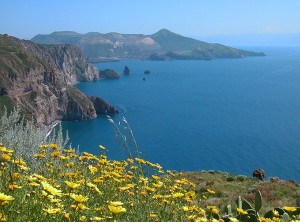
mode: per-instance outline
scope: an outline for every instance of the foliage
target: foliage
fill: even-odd
[[[0,142],[4,145],[13,149],[15,154],[16,158],[22,158],[29,163],[35,167],[39,167],[39,164],[37,164],[32,155],[37,152],[39,145],[46,143],[55,143],[61,146],[66,146],[69,138],[67,134],[65,138],[63,135],[61,125],[59,125],[58,130],[54,129],[51,133],[48,133],[49,129],[44,128],[44,129],[36,127],[33,120],[29,121],[25,121],[22,117],[18,109],[14,109],[10,113],[4,108],[4,112],[0,119]]]
[[[43,163],[44,167],[37,168],[33,171],[29,169],[26,162],[15,156],[15,152],[3,146],[0,147],[1,159],[0,171],[1,175],[0,188],[0,216],[8,221],[134,221],[238,221],[284,221],[299,220],[300,213],[299,208],[288,206],[277,208],[266,214],[265,218],[260,218],[258,214],[261,198],[259,194],[255,209],[243,199],[239,197],[238,206],[235,211],[229,207],[230,211],[222,217],[219,209],[215,206],[205,204],[208,200],[214,198],[215,191],[208,189],[204,195],[199,196],[194,190],[195,184],[184,178],[178,180],[171,171],[164,172],[161,166],[136,157],[121,161],[109,160],[106,155],[106,147],[99,146],[100,151],[98,156],[85,152],[78,156],[73,149],[61,149],[57,144],[47,144],[39,146],[39,152],[33,155],[36,161]],[[150,175],[144,172],[153,172]]]
[[[152,163],[137,156],[139,152],[137,144],[127,121],[123,119],[125,126],[126,133],[124,134],[121,124],[116,124],[111,120],[115,127],[118,138],[122,140],[122,145],[130,151],[130,157],[123,161],[108,160],[106,147],[99,145],[98,156],[84,151],[81,155],[71,148],[64,148],[62,136],[55,138],[62,143],[62,147],[52,142],[34,147],[37,143],[30,143],[35,153],[31,153],[32,157],[27,159],[34,161],[35,165],[31,164],[23,159],[18,153],[23,147],[14,141],[14,149],[9,149],[8,146],[0,145],[0,221],[12,221],[16,222],[31,221],[45,222],[50,221],[126,221],[134,222],[161,221],[189,221],[193,222],[208,221],[219,222],[236,221],[300,221],[300,209],[296,207],[286,206],[269,211],[262,219],[258,213],[263,203],[260,192],[256,193],[254,209],[242,196],[238,198],[237,207],[227,206],[227,212],[223,213],[217,206],[209,204],[218,194],[215,190],[207,189],[197,192],[195,184],[184,177],[180,178],[172,171],[164,171],[159,163]],[[20,141],[26,146],[25,138],[30,139],[35,136],[29,133],[30,129],[37,133],[34,128],[24,128],[19,124],[21,120],[18,112],[14,111],[10,116],[6,115],[1,118],[1,131],[3,135],[7,134],[6,130],[10,128],[9,123],[15,123],[15,130],[27,132],[27,136],[23,134],[15,141]],[[20,135],[17,131],[16,135]]]

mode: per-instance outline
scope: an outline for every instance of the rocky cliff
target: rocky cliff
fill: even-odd
[[[106,69],[104,70],[100,70],[99,73],[99,77],[102,79],[120,79],[120,77],[119,73],[118,73],[115,71],[111,69]]]
[[[99,79],[99,73],[92,63],[87,62],[81,52],[77,47],[70,45],[38,45],[29,41],[20,40],[16,38],[6,35],[0,35],[0,113],[5,105],[9,110],[17,105],[26,118],[33,117],[38,125],[48,125],[57,120],[82,120],[96,118],[96,111],[93,103],[87,96],[71,85],[79,81],[91,81]]]

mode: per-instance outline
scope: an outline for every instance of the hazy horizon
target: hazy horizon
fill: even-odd
[[[95,32],[106,33],[111,32],[139,34],[152,34],[163,28],[168,29],[178,34],[203,40],[217,40],[223,43],[234,41],[233,36],[240,37],[243,43],[254,44],[253,40],[245,38],[245,36],[257,36],[258,44],[262,42],[258,36],[280,36],[300,35],[300,15],[297,10],[300,8],[300,1],[294,0],[285,1],[281,0],[247,1],[221,0],[217,2],[205,0],[177,1],[160,1],[156,0],[150,1],[133,0],[129,2],[118,0],[106,1],[98,0],[82,1],[76,0],[54,1],[38,1],[30,0],[26,1],[18,0],[2,0],[0,3],[0,17],[1,21],[0,34],[6,34],[23,39],[30,39],[39,34],[49,34],[55,31],[74,31],[80,33]],[[292,45],[300,45],[300,39],[292,39]],[[280,43],[289,43],[289,36],[287,39],[278,41]],[[277,44],[275,39],[272,44]]]

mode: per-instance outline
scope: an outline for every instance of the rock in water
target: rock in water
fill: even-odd
[[[105,79],[119,79],[120,77],[119,73],[118,73],[115,71],[111,69],[106,69],[102,71],[99,71],[99,74],[100,78]]]
[[[129,70],[128,66],[125,66],[123,73],[125,75],[129,75],[130,73],[130,68]]]
[[[144,74],[150,74],[150,70],[146,70],[145,69]]]

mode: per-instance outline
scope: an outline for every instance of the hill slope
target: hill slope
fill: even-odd
[[[250,52],[233,48],[218,44],[212,44],[186,37],[180,35],[172,32],[166,29],[163,29],[152,35],[134,34],[129,34],[111,33],[103,34],[95,32],[85,34],[81,34],[74,32],[55,32],[48,35],[38,35],[31,39],[33,41],[42,44],[73,44],[79,47],[83,51],[84,55],[94,61],[106,58],[131,58],[154,59],[203,59],[226,58],[240,58],[250,56],[263,56],[263,53]]]
[[[48,125],[57,120],[80,120],[96,118],[96,110],[91,100],[84,94],[71,85],[78,81],[92,81],[99,78],[99,73],[93,64],[87,62],[83,56],[79,48],[71,45],[54,45],[42,46],[29,41],[20,40],[16,38],[6,35],[0,35],[0,115],[4,105],[10,110],[17,105],[26,118],[34,117],[37,125]]]

